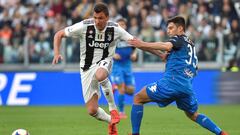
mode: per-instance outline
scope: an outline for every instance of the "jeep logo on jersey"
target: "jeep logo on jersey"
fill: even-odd
[[[109,43],[107,43],[97,42],[93,40],[92,43],[87,44],[91,47],[104,49],[108,47],[109,45]]]

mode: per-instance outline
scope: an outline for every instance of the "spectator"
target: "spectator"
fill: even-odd
[[[46,63],[51,63],[53,55],[53,53],[50,46],[50,43],[46,40],[45,33],[40,33],[39,35],[39,39],[36,43],[34,52],[35,52],[40,55],[36,57],[39,57],[39,61],[41,64]]]
[[[155,30],[159,30],[160,28],[161,23],[162,19],[162,17],[159,13],[157,7],[152,9],[151,9],[149,14],[146,18],[147,23],[151,25]]]
[[[138,18],[134,17],[130,19],[130,25],[128,30],[130,34],[134,35],[135,36],[139,36],[140,27],[139,29],[137,19]]]
[[[80,19],[86,19],[90,17],[91,15],[94,4],[93,3],[91,0],[82,0],[82,2],[77,5],[76,9],[75,9],[78,14],[79,12],[79,16],[82,18]]]
[[[115,22],[117,22],[117,20],[118,20],[123,17],[117,12],[117,7],[113,4],[115,3],[110,3],[109,5],[109,9],[110,17],[109,15],[110,19],[111,20]]]
[[[204,46],[210,42],[208,36],[208,35],[213,27],[215,29],[214,34],[217,38],[218,46],[217,58],[219,63],[224,61],[225,67],[232,58],[239,59],[240,56],[239,17],[234,6],[235,3],[230,0],[211,1],[201,0],[188,1],[186,0],[163,0],[159,1],[155,0],[133,0],[129,1],[123,0],[119,0],[115,1],[111,0],[82,0],[81,2],[78,0],[56,0],[52,1],[42,0],[0,0],[0,53],[0,61],[6,63],[19,62],[23,62],[23,52],[26,45],[28,49],[30,62],[40,62],[43,58],[39,58],[36,56],[43,57],[42,55],[34,54],[34,50],[36,49],[36,43],[40,42],[38,33],[44,33],[46,39],[50,44],[50,49],[52,49],[52,44],[53,34],[58,30],[68,25],[75,24],[83,19],[91,17],[91,9],[95,2],[103,1],[110,3],[108,8],[112,11],[111,14],[113,20],[122,16],[129,20],[128,29],[130,33],[136,36],[140,36],[147,40],[156,41],[164,41],[166,36],[166,22],[169,17],[178,14],[183,16],[187,21],[187,34],[196,42],[196,49],[200,60],[211,60],[215,59],[215,56],[210,58],[208,55],[211,50],[205,51]],[[66,47],[69,48],[67,52],[68,58],[67,62],[73,62],[78,60],[73,58],[78,55],[79,51],[75,43],[66,41]],[[10,39],[6,40],[6,28],[6,23],[8,26],[8,30],[11,34]],[[149,56],[149,60],[155,60],[154,56]],[[150,26],[146,26],[146,20]]]
[[[205,58],[204,60],[209,61],[216,61],[218,50],[219,43],[215,33],[214,29],[210,29],[209,33],[207,38],[203,39],[202,43],[203,51]]]

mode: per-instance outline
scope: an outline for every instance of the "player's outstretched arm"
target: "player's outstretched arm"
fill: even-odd
[[[145,42],[139,39],[135,38],[131,40],[128,40],[128,43],[135,47],[136,47],[143,50],[156,50],[169,51],[167,52],[171,51],[171,50],[173,46],[174,45],[170,42]]]
[[[61,60],[63,59],[62,55],[60,53],[61,42],[63,37],[65,37],[65,33],[63,28],[62,30],[58,31],[54,36],[54,57],[52,63],[52,64],[56,64]]]

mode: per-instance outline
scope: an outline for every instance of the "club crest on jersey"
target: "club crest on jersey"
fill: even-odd
[[[89,33],[92,34],[93,34],[93,30],[90,30]]]
[[[89,33],[88,38],[94,39],[92,38],[94,38],[93,35],[93,30],[89,30]]]
[[[109,43],[97,42],[93,40],[92,43],[87,44],[91,47],[104,49],[108,47],[109,45]]]
[[[108,33],[107,36],[107,40],[110,41],[112,40],[112,33]]]

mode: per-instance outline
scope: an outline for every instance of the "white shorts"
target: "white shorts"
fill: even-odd
[[[112,66],[112,60],[110,59],[106,59],[99,62],[100,63],[91,66],[88,70],[84,71],[83,72],[80,68],[81,76],[82,89],[83,97],[86,104],[92,97],[95,93],[97,94],[99,99],[100,99],[101,95],[100,89],[100,85],[98,81],[95,76],[95,74],[98,68],[102,68],[106,69],[109,74],[110,74]]]

